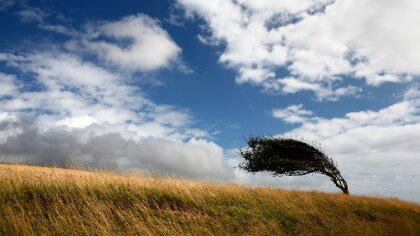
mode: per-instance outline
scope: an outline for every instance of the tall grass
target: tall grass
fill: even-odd
[[[0,164],[0,235],[41,235],[45,234],[64,235],[108,235],[113,234],[130,235],[134,234],[141,235],[420,235],[420,206],[415,204],[392,199],[350,196],[328,193],[293,191],[263,188],[249,188],[233,184],[222,185],[205,182],[195,182],[170,178],[155,178],[133,175],[119,175],[113,172],[76,170],[8,164]]]

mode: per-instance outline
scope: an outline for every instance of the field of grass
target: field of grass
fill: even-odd
[[[250,188],[232,184],[225,185],[168,178],[160,178],[144,177],[132,174],[122,175],[104,171],[89,171],[10,164],[0,164],[0,235],[35,235],[49,234],[60,235],[130,235],[134,234],[141,235],[420,235],[420,205],[393,199],[387,199],[328,193],[295,191],[264,188]]]

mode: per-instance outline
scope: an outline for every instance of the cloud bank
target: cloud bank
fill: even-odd
[[[200,139],[191,139],[187,142],[167,140],[163,138],[151,137],[136,139],[125,139],[120,132],[112,132],[94,135],[95,131],[110,128],[105,125],[94,125],[88,128],[75,130],[67,130],[59,128],[52,128],[42,131],[35,122],[18,118],[4,113],[0,113],[0,132],[2,139],[0,143],[0,161],[6,161],[63,166],[75,164],[94,167],[101,167],[121,171],[133,170],[148,174],[163,175],[175,174],[180,177],[185,177],[197,179],[206,178],[223,181],[232,179],[231,171],[224,162],[223,149],[212,142]]]

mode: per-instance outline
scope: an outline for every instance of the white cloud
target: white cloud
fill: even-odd
[[[264,68],[258,68],[260,67],[254,68],[247,67],[243,67],[239,69],[239,75],[236,79],[237,83],[242,83],[249,82],[257,84],[263,83],[267,79],[275,77],[275,73],[268,69]]]
[[[164,67],[168,67],[175,63],[179,58],[181,50],[171,38],[167,32],[161,28],[158,21],[144,14],[138,14],[125,17],[117,21],[88,25],[87,30],[88,38],[83,42],[86,47],[98,54],[99,58],[127,70],[132,70],[149,71],[158,69]]]
[[[18,91],[18,88],[16,84],[15,83],[15,76],[6,74],[0,72],[0,99],[5,96],[10,96],[14,94]]]
[[[286,77],[276,82],[282,86],[271,86],[272,88],[279,89],[283,92],[287,94],[289,93],[293,94],[299,91],[307,90],[308,91],[312,91],[316,93],[319,100],[328,100],[333,101],[337,100],[341,97],[346,96],[357,96],[361,93],[361,89],[354,86],[349,86],[336,88],[332,88],[331,85],[324,85],[319,82],[311,82],[301,78]],[[265,84],[262,85],[265,87]]]
[[[63,119],[56,122],[56,125],[59,126],[66,126],[70,128],[85,128],[91,125],[91,124],[98,123],[98,121],[93,117],[88,115],[85,115],[81,116],[67,117]]]
[[[337,162],[339,168],[348,182],[352,192],[360,194],[374,194],[398,197],[417,201],[420,194],[420,189],[417,184],[420,179],[418,169],[420,165],[420,149],[418,144],[420,140],[420,101],[419,90],[413,88],[407,92],[404,100],[378,111],[364,111],[347,113],[344,117],[328,119],[319,117],[309,117],[310,111],[304,110],[302,106],[294,106],[281,110],[279,118],[283,119],[287,122],[298,122],[302,125],[282,135],[294,137],[301,137],[321,143],[326,152]],[[320,185],[332,190],[332,186],[323,183]],[[314,182],[313,187],[319,184]],[[328,182],[327,177],[324,181]]]
[[[0,144],[5,142],[7,141],[9,137],[13,137],[21,132],[19,128],[15,124],[19,121],[19,117],[17,115],[8,113],[9,112],[4,112],[0,110]]]
[[[292,49],[291,56],[292,64],[290,68],[292,72],[316,79],[323,76],[330,76],[353,73],[357,76],[366,79],[367,83],[374,85],[387,81],[401,81],[405,74],[419,74],[420,70],[416,66],[419,62],[414,52],[419,50],[417,42],[420,38],[418,31],[414,30],[420,21],[420,17],[417,13],[420,9],[420,3],[411,0],[378,2],[370,0],[366,0],[357,2],[345,0],[339,0],[325,9],[325,14],[314,15],[305,18],[300,22],[285,29],[288,44]]]
[[[121,126],[131,125],[137,128],[131,128],[140,137],[152,136],[173,139],[185,139],[198,132],[190,132],[191,117],[187,112],[165,104],[158,105],[145,97],[138,87],[128,84],[131,82],[122,75],[90,62],[83,61],[78,55],[60,52],[43,52],[25,55],[5,54],[0,54],[0,60],[6,61],[10,65],[20,70],[27,76],[34,76],[31,83],[25,85],[30,87],[35,86],[41,88],[35,91],[31,90],[9,92],[10,99],[0,100],[2,110],[9,112],[21,112],[27,110],[32,110],[33,115],[38,116],[40,112],[42,116],[40,124],[47,128],[57,125],[82,128],[94,123],[113,125],[111,130]],[[4,82],[11,86],[11,76],[2,76]],[[21,83],[20,79],[14,78],[15,83]]]
[[[280,82],[283,86],[282,88],[283,92],[288,93],[295,93],[301,90],[309,90],[316,91],[320,89],[320,85],[318,84],[310,83],[302,81],[302,80],[290,77],[286,78],[283,78]]]
[[[218,0],[210,3],[196,0],[177,0],[178,5],[185,9],[187,17],[198,16],[206,21],[204,35],[199,36],[207,42],[223,44],[224,48],[219,58],[219,62],[238,71],[237,83],[247,82],[261,86],[266,90],[273,90],[288,93],[294,93],[304,89],[315,92],[319,99],[337,100],[340,96],[354,96],[359,89],[345,84],[352,83],[351,78],[363,78],[369,86],[377,86],[385,82],[402,82],[411,80],[420,73],[418,65],[420,59],[416,56],[419,51],[420,32],[416,29],[420,22],[420,4],[414,0],[395,1],[391,0],[384,2],[371,0],[355,1],[347,0],[325,1],[318,0],[278,1]],[[285,77],[277,73],[278,69],[286,69],[289,74]]]
[[[297,104],[299,105],[291,105],[284,109],[277,108],[272,110],[272,116],[276,118],[280,118],[289,123],[305,123],[312,114],[312,112],[308,110],[304,109],[302,104]]]
[[[77,29],[67,24],[62,24],[64,16],[49,12],[37,7],[33,7],[24,2],[19,2],[18,7],[17,16],[22,22],[31,23],[36,23],[40,29],[70,36],[72,40],[66,41],[67,49],[75,51],[79,53],[83,51],[95,54],[98,60],[117,67],[123,70],[136,72],[140,71],[145,72],[165,68],[175,67],[179,70],[188,73],[192,71],[180,59],[181,49],[161,26],[159,21],[144,14],[130,15],[115,21],[92,21],[82,27],[83,30]],[[56,19],[56,23],[50,23],[52,19]],[[5,7],[9,6],[5,3]]]

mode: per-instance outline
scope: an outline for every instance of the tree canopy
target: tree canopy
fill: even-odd
[[[312,173],[319,173],[328,176],[335,185],[342,190],[345,194],[349,194],[347,183],[342,176],[332,159],[315,147],[303,141],[289,138],[257,137],[250,137],[247,141],[249,147],[245,149],[241,149],[239,153],[246,160],[239,165],[240,168],[252,173],[264,171],[270,172],[273,176],[300,176]]]

